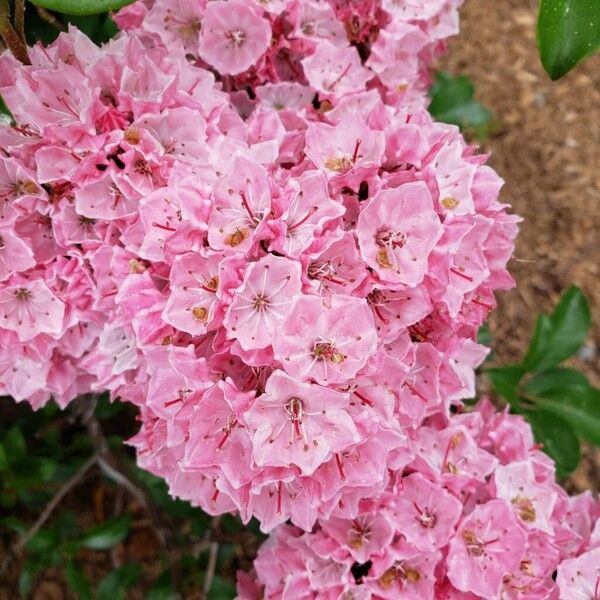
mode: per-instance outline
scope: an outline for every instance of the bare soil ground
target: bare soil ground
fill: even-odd
[[[514,290],[500,295],[500,304],[490,323],[496,355],[503,362],[518,360],[522,355],[532,331],[536,314],[541,310],[548,311],[566,288],[573,283],[581,287],[592,305],[594,327],[577,366],[585,371],[596,385],[600,385],[600,361],[597,354],[600,341],[600,55],[593,56],[559,82],[552,82],[544,72],[538,56],[535,39],[536,3],[530,0],[467,0],[462,10],[461,33],[449,43],[449,51],[439,66],[455,75],[466,74],[475,82],[477,99],[494,112],[493,132],[484,145],[491,153],[491,164],[506,181],[503,197],[523,219],[511,270],[518,284]],[[587,459],[568,484],[575,489],[600,488],[600,453],[586,448]]]

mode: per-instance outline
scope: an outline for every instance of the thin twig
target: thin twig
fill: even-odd
[[[66,25],[59,20],[55,15],[46,9],[40,6],[36,6],[36,11],[38,15],[41,19],[57,29],[61,31],[66,31],[67,29]]]
[[[170,558],[175,546],[173,531],[170,523],[157,508],[149,492],[137,479],[126,463],[116,454],[112,451],[105,437],[101,426],[94,413],[97,402],[94,396],[82,396],[82,403],[75,407],[76,413],[87,430],[97,455],[98,464],[104,473],[111,479],[129,491],[142,505],[153,523],[153,528]],[[175,585],[178,586],[181,575],[178,561],[169,560]]]
[[[92,466],[96,463],[97,457],[94,455],[85,462],[69,480],[65,482],[49,502],[32,526],[28,530],[16,543],[13,548],[11,555],[7,556],[0,569],[0,574],[4,571],[14,556],[18,554],[46,522],[65,496],[75,487],[80,483]]]
[[[25,0],[14,0],[14,18],[15,28],[17,33],[25,45],[26,44],[25,29]]]
[[[207,598],[209,594],[211,588],[215,573],[218,554],[219,543],[213,541],[210,546],[208,562],[203,587],[204,597]]]

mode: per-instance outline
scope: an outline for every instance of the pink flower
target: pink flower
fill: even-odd
[[[356,297],[335,296],[325,299],[314,296],[300,296],[296,301],[289,312],[279,335],[273,341],[275,358],[279,360],[288,374],[304,380],[312,379],[323,385],[341,383],[355,376],[373,354],[377,346],[377,338],[372,315],[365,301]]]
[[[434,593],[435,579],[434,570],[442,555],[437,551],[425,552],[413,546],[404,540],[400,540],[390,547],[382,558],[374,558],[373,567],[367,580],[368,586],[377,597],[393,600],[394,599],[410,600],[418,598],[425,600],[434,600]]]
[[[375,556],[384,554],[391,543],[394,535],[394,530],[385,514],[377,515],[368,514],[358,515],[355,519],[349,520],[332,517],[323,523],[322,527],[325,534],[335,539],[342,548],[351,554],[354,560],[360,563],[364,563]]]
[[[371,72],[361,65],[360,57],[355,47],[337,47],[326,41],[321,41],[312,55],[302,61],[303,68],[309,83],[314,89],[327,95],[334,95],[339,96],[343,94],[359,91],[372,76]]]
[[[268,48],[271,37],[271,29],[267,21],[259,16],[247,3],[241,0],[216,0],[208,3],[204,12],[198,52],[201,58],[224,74],[236,75],[245,71],[255,64]]]
[[[236,291],[235,296],[227,311],[224,322],[229,337],[238,340],[243,350],[253,350],[265,348],[272,344],[274,336],[282,325],[294,300],[301,290],[300,263],[270,254],[247,267],[242,285]]]
[[[455,526],[462,512],[462,505],[457,499],[442,488],[426,479],[419,473],[415,473],[403,479],[402,486],[395,504],[394,512],[398,528],[410,543],[423,550],[434,550],[444,547],[450,540],[454,533]]]
[[[552,535],[553,529],[551,518],[556,500],[556,494],[550,486],[537,483],[531,461],[519,461],[503,466],[499,466],[496,470],[494,476],[498,497],[503,499],[512,505],[515,512],[525,526],[535,528]]]
[[[277,371],[267,381],[265,393],[257,398],[253,406],[244,416],[252,435],[253,455],[257,465],[274,467],[296,465],[304,475],[310,475],[331,456],[360,441],[360,436],[348,412],[348,395],[344,394],[312,384],[301,383],[284,373]]]
[[[36,336],[43,333],[56,338],[60,337],[64,331],[65,304],[53,293],[42,279],[35,279],[31,281],[24,280],[4,285],[0,288],[0,327],[16,332],[21,342],[32,340]]]
[[[493,500],[476,507],[472,514],[463,520],[458,529],[455,537],[451,540],[448,558],[448,576],[453,585],[460,590],[488,598],[497,596],[500,592],[504,576],[508,574],[520,564],[526,549],[527,536],[512,509],[505,501]]]
[[[361,253],[365,261],[377,274],[382,282],[395,287],[406,285],[413,287],[419,284],[424,278],[427,268],[429,255],[442,235],[443,231],[442,226],[433,208],[431,197],[426,186],[420,182],[405,184],[395,189],[382,191],[372,199],[360,214],[358,221],[358,237]]]
[[[234,273],[226,268],[233,265],[227,261],[222,253],[208,253],[204,255],[189,253],[177,256],[173,263],[170,275],[171,293],[163,310],[162,317],[165,322],[181,330],[194,335],[204,334],[214,326],[215,320],[222,316],[219,312],[227,287],[228,279]]]
[[[32,251],[24,242],[9,229],[0,229],[0,282],[8,278],[15,272],[21,272],[26,271],[36,265]]]
[[[600,597],[600,548],[596,548],[582,554],[581,556],[564,561],[558,568],[557,583],[560,589],[560,600],[595,600]]]

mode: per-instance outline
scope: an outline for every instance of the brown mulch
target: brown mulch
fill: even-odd
[[[506,181],[502,197],[524,219],[511,268],[518,287],[499,296],[499,307],[490,322],[495,352],[501,362],[516,361],[522,356],[533,329],[536,315],[540,310],[549,311],[562,292],[572,284],[580,285],[592,305],[594,324],[586,346],[575,364],[584,371],[596,385],[600,385],[600,361],[598,357],[600,342],[600,54],[592,57],[558,82],[552,82],[543,70],[538,56],[535,39],[536,3],[530,0],[467,0],[462,10],[461,33],[449,43],[449,51],[439,66],[455,75],[467,74],[476,85],[476,97],[494,113],[492,132],[484,147],[491,152],[490,163]],[[600,490],[600,452],[586,447],[584,463],[571,478],[568,488]]]

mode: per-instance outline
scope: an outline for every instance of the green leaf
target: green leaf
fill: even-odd
[[[156,581],[146,595],[144,600],[178,600],[180,597],[174,589],[172,579],[171,572],[166,569]]]
[[[26,561],[21,570],[18,583],[20,596],[23,598],[27,598],[31,592],[36,575],[41,569],[43,565],[39,561],[30,559]]]
[[[556,368],[540,374],[526,384],[523,388],[523,392],[535,399],[537,406],[544,410],[560,417],[567,421],[577,435],[586,439],[595,445],[600,446],[600,389],[593,388],[584,375],[572,369]]]
[[[29,0],[34,4],[50,10],[71,15],[89,15],[103,13],[117,10],[127,5],[131,4],[135,0]]]
[[[236,596],[236,587],[232,582],[218,575],[215,575],[211,585],[211,589],[208,595],[208,600],[233,600]]]
[[[518,385],[526,371],[520,365],[505,365],[507,366],[484,369],[489,378],[495,391],[507,401],[514,408],[519,410],[520,402],[517,390]]]
[[[51,551],[59,544],[60,540],[55,530],[40,530],[33,536],[29,540],[26,545],[27,551],[34,553],[42,553]]]
[[[477,342],[488,347],[492,345],[492,341],[493,341],[490,329],[488,324],[483,324],[479,329],[477,333]]]
[[[138,582],[142,573],[141,567],[136,563],[130,563],[122,566],[114,570],[105,577],[99,584],[96,590],[96,600],[125,600],[126,596],[126,592]]]
[[[430,91],[431,100],[429,111],[437,120],[447,123],[457,125],[463,129],[472,129],[480,139],[487,136],[488,125],[491,119],[491,113],[481,104],[474,100],[474,86],[467,76],[455,77],[443,72],[438,72],[435,82]]]
[[[541,0],[537,26],[537,38],[542,62],[545,69],[553,80],[557,80],[571,70],[574,66],[600,48],[600,2],[596,0]]]
[[[6,454],[2,445],[0,443],[0,471],[3,471],[8,469],[9,467],[9,463]]]
[[[66,566],[65,572],[66,580],[71,590],[79,600],[92,600],[92,595],[90,583],[80,565],[73,561],[69,561]]]
[[[523,361],[523,367],[530,371],[542,371],[555,366],[575,354],[584,342],[591,323],[591,314],[587,300],[579,288],[573,286],[567,290],[549,316],[540,315],[536,324],[536,328],[527,353]]]
[[[98,550],[105,550],[113,547],[120,542],[125,539],[128,534],[132,520],[131,515],[127,514],[116,518],[110,519],[91,529],[83,536],[79,542],[81,546],[91,549]]]
[[[2,441],[6,456],[10,464],[13,464],[24,457],[26,454],[26,443],[22,431],[17,427],[13,427],[7,431],[3,437]]]
[[[2,118],[8,118],[10,123],[11,120],[12,122],[12,115],[6,104],[1,96],[0,97],[0,114],[5,116]]]
[[[536,440],[542,443],[544,451],[555,461],[558,476],[563,478],[576,468],[580,459],[580,448],[578,439],[568,422],[556,415],[539,409],[533,411],[529,411],[525,414],[532,427]]]

